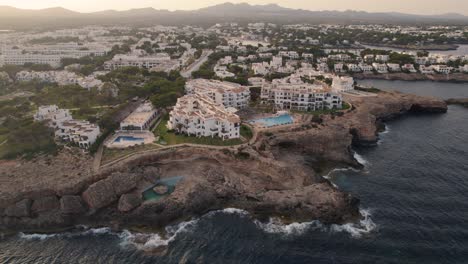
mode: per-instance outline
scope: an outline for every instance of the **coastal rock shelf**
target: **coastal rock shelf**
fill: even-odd
[[[447,111],[446,102],[436,99],[398,93],[379,92],[376,97],[345,97],[353,107],[340,115],[324,115],[319,119],[303,119],[308,121],[289,128],[274,128],[271,133],[261,133],[253,144],[237,148],[211,149],[200,147],[185,147],[142,153],[131,157],[97,174],[91,174],[92,162],[84,157],[76,158],[75,163],[67,164],[67,172],[60,167],[64,161],[72,159],[71,153],[63,153],[54,158],[35,159],[37,171],[29,171],[29,176],[37,175],[38,184],[34,184],[24,172],[34,165],[22,160],[0,165],[2,188],[0,192],[0,229],[11,230],[40,230],[84,224],[112,226],[116,228],[138,226],[157,228],[214,210],[230,207],[245,209],[257,217],[279,216],[286,221],[308,221],[316,219],[326,223],[342,223],[359,220],[359,200],[337,189],[321,176],[336,166],[361,166],[354,160],[351,146],[355,144],[375,144],[378,138],[379,123],[412,112],[443,113]],[[175,176],[184,176],[171,194],[162,199],[142,201],[141,193],[157,181]]]

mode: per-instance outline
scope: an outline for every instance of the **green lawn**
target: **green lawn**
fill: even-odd
[[[169,131],[166,126],[168,121],[168,117],[166,115],[154,131],[155,135],[159,137],[159,144],[174,145],[188,143],[193,144],[197,144],[219,146],[228,146],[239,145],[243,143],[242,139],[236,139],[222,140],[221,138],[201,137],[190,136],[182,135],[178,135],[173,132]],[[249,127],[243,125],[241,128],[241,136],[247,139],[251,138],[253,134]]]

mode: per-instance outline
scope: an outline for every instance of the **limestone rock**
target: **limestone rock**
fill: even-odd
[[[118,209],[121,212],[128,212],[139,206],[142,202],[141,196],[136,194],[125,194],[121,196],[119,200]]]
[[[154,186],[153,191],[160,195],[162,195],[166,194],[169,190],[169,188],[167,186],[163,185],[159,185],[155,187]]]
[[[34,213],[39,213],[56,210],[60,207],[59,199],[55,196],[46,196],[48,197],[44,197],[34,200],[32,204],[31,211]]]
[[[18,202],[17,203],[6,208],[5,213],[6,216],[17,217],[29,217],[31,212],[31,200],[29,199],[25,199]]]
[[[63,196],[60,200],[60,208],[63,214],[78,214],[83,213],[87,210],[83,204],[82,198],[79,196],[75,196],[70,195],[66,196]]]
[[[139,177],[137,174],[129,173],[116,173],[112,175],[107,179],[104,181],[107,181],[112,185],[114,192],[117,196],[127,193],[133,189],[136,188],[139,178],[141,178],[141,174]]]
[[[95,183],[90,186],[82,195],[83,198],[90,208],[97,209],[104,207],[108,205],[117,200],[118,196],[115,194],[113,186],[111,182],[107,180],[103,180]]]

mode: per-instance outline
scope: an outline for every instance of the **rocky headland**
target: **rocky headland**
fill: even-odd
[[[182,146],[134,155],[114,165],[103,168],[97,173],[92,173],[92,159],[83,154],[75,158],[69,151],[52,158],[39,158],[33,161],[17,161],[3,162],[0,167],[0,228],[4,231],[16,231],[47,230],[70,227],[80,224],[96,226],[158,228],[215,210],[230,207],[245,209],[260,219],[264,217],[277,216],[286,221],[308,221],[317,219],[325,223],[341,223],[359,220],[359,200],[339,190],[322,177],[331,168],[343,166],[360,167],[353,157],[352,144],[372,145],[378,141],[379,123],[410,112],[443,113],[447,111],[446,102],[436,99],[398,93],[381,92],[376,97],[346,97],[352,108],[337,115],[323,115],[319,119],[303,117],[304,122],[290,127],[279,128],[260,132],[255,142],[235,148],[216,149]],[[162,199],[143,201],[141,193],[158,180],[175,176],[185,177],[177,184],[174,192]]]
[[[398,73],[375,74],[371,73],[369,74],[359,73],[355,73],[351,75],[357,79],[370,79],[391,80],[414,81],[427,81],[442,82],[446,82],[463,83],[468,82],[468,74],[464,73],[440,74],[431,74],[411,73],[407,73],[402,72]]]

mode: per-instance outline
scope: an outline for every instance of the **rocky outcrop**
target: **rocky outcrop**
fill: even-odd
[[[114,191],[112,184],[108,181],[102,180],[104,181],[99,181],[91,185],[82,195],[83,199],[91,209],[98,209],[106,206],[117,200],[118,198]]]
[[[93,184],[84,192],[82,196],[84,200],[90,208],[95,209],[99,209],[108,205],[116,201],[121,195],[130,191],[135,188],[138,182],[141,178],[141,175],[129,173],[115,173],[107,178],[103,180],[97,182]]]
[[[4,213],[6,216],[15,217],[29,217],[31,214],[31,205],[32,201],[29,199],[24,199],[6,208]]]
[[[79,196],[66,195],[66,196],[61,197],[60,202],[60,209],[63,214],[70,215],[74,215],[81,214],[85,212],[86,212],[86,208],[84,205],[82,198]]]
[[[59,200],[56,196],[47,196],[45,197],[39,198],[33,201],[31,209],[32,212],[36,214],[52,211],[59,209],[60,205]]]
[[[125,194],[120,197],[118,205],[118,210],[121,212],[128,212],[136,208],[141,205],[142,202],[141,195],[135,194]]]

